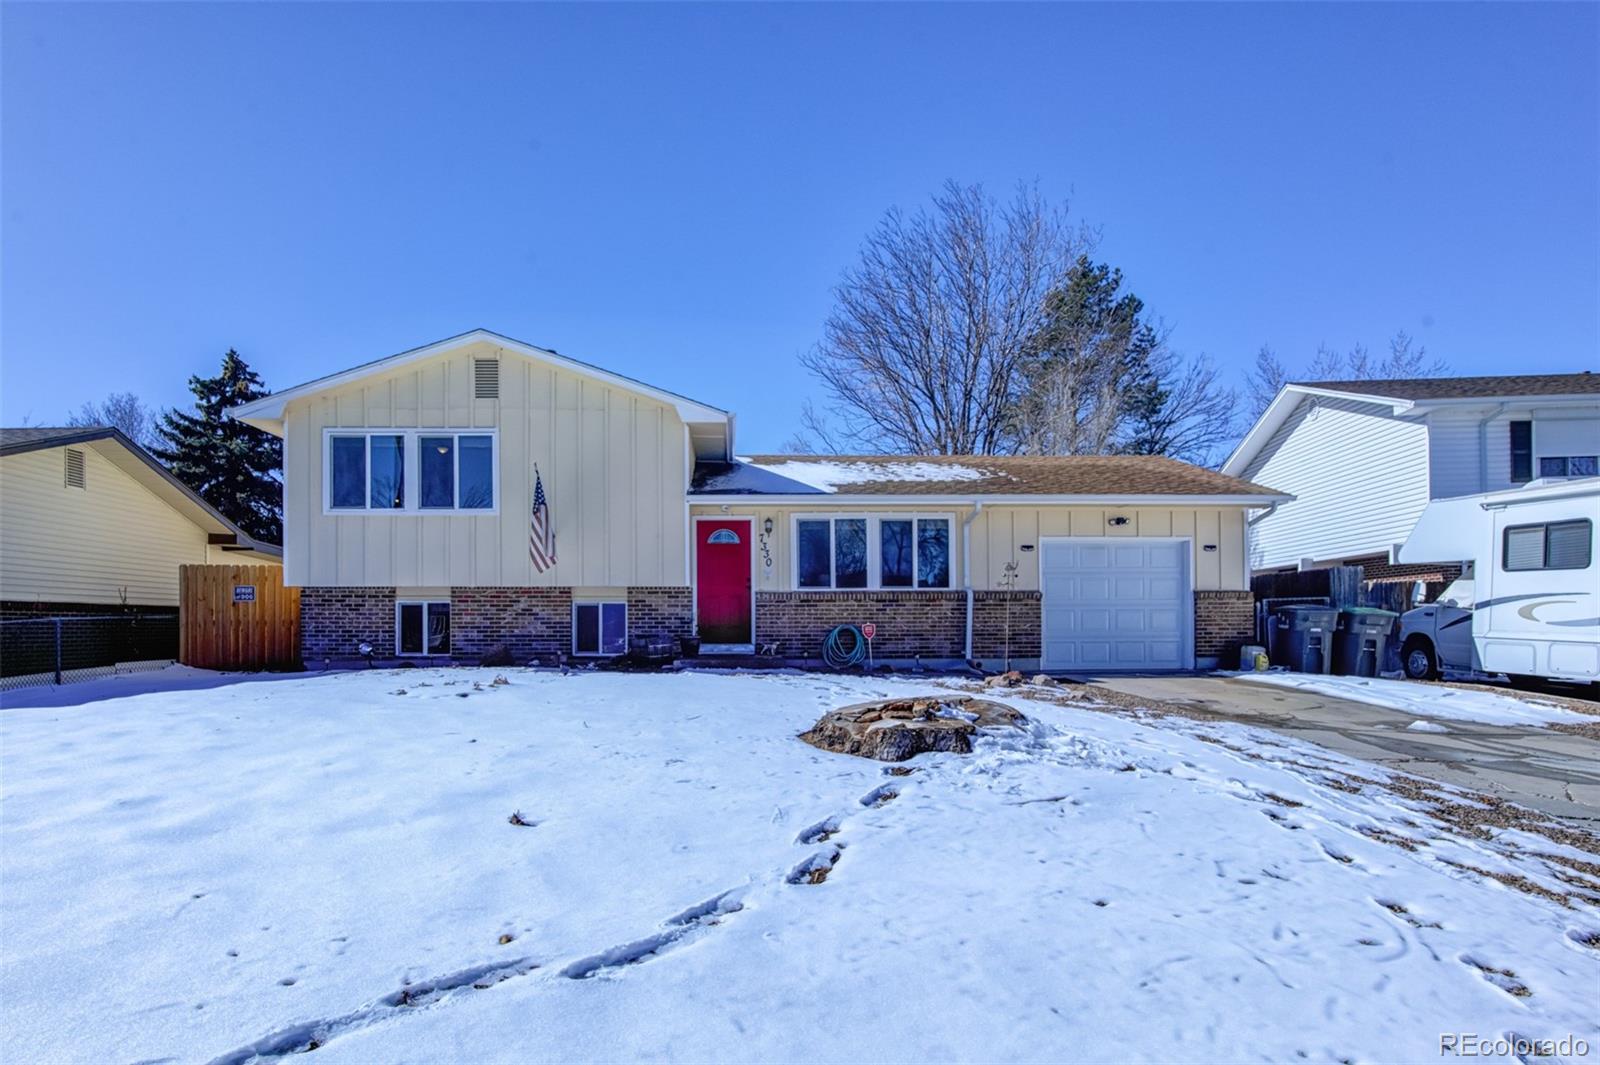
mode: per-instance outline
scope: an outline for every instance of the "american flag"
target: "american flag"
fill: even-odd
[[[556,562],[555,538],[549,505],[541,479],[536,468],[533,500],[531,512],[530,543],[530,558],[535,569],[542,573]]]

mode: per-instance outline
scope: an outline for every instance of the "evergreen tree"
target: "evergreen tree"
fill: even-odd
[[[262,541],[280,544],[282,520],[282,442],[277,437],[227,417],[227,409],[268,395],[260,378],[231,347],[222,358],[221,372],[214,377],[191,376],[188,386],[196,398],[195,415],[174,410],[165,412],[157,429],[159,444],[153,452],[180,479],[247,534]]]

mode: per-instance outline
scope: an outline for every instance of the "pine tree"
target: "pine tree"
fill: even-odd
[[[260,378],[231,347],[223,357],[220,375],[208,378],[192,375],[188,386],[196,398],[195,415],[175,410],[165,412],[157,429],[160,445],[153,451],[172,473],[251,537],[275,544],[281,542],[282,510],[282,442],[277,437],[227,417],[226,409],[268,395]]]

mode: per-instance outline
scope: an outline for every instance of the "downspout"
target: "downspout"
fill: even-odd
[[[983,502],[979,500],[974,502],[973,512],[962,522],[962,566],[966,597],[965,612],[965,636],[964,659],[968,662],[973,660],[974,592],[971,575],[970,528],[983,509]]]
[[[1497,408],[1482,418],[1479,425],[1479,492],[1489,492],[1488,477],[1488,453],[1487,430],[1490,422],[1504,413],[1508,409],[1509,403],[1501,402]]]

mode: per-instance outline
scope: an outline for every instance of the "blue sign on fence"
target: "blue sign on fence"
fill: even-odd
[[[233,591],[233,601],[237,603],[252,602],[256,601],[256,588],[252,585],[235,585]]]

